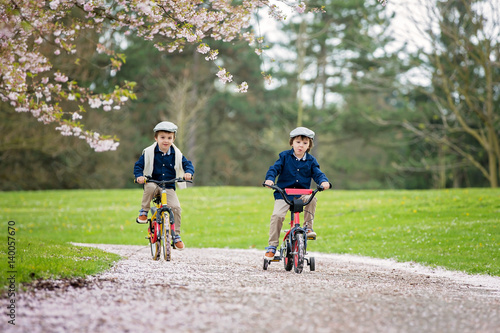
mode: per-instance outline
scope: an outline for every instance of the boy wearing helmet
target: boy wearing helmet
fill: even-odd
[[[299,188],[310,189],[312,179],[326,189],[331,188],[331,184],[325,174],[321,171],[316,158],[309,153],[313,146],[313,141],[315,134],[312,130],[304,127],[298,127],[290,132],[290,139],[289,143],[292,149],[280,153],[279,158],[269,169],[266,175],[265,185],[274,185],[275,177],[279,177],[275,185],[281,188]],[[270,226],[268,246],[266,249],[265,258],[269,259],[273,259],[278,245],[280,232],[286,215],[290,207],[276,190],[274,194],[275,200],[274,209],[270,221]],[[316,207],[316,197],[308,205],[304,207],[304,219],[308,237],[316,239],[316,234],[313,230],[313,219]]]
[[[159,181],[164,180],[170,180],[178,177],[182,177],[187,180],[191,180],[194,173],[194,167],[191,161],[187,160],[182,154],[180,150],[173,144],[177,130],[177,126],[173,123],[164,121],[157,124],[154,129],[155,137],[155,143],[144,149],[142,154],[134,166],[134,176],[138,184],[144,184],[144,190],[141,208],[137,222],[142,223],[147,223],[147,216],[152,198],[160,193],[159,186],[153,183],[145,183],[145,177],[147,176]],[[167,184],[167,197],[168,207],[173,211],[175,223],[175,231],[177,235],[174,239],[175,248],[181,250],[185,247],[180,237],[181,217],[181,209],[179,201],[175,191],[175,184]],[[183,188],[184,183],[179,183],[178,187]]]

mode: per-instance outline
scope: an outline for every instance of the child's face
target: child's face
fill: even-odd
[[[293,139],[292,143],[292,147],[296,156],[299,158],[302,158],[308,149],[310,144],[309,138],[300,136],[298,136]]]
[[[167,153],[170,147],[173,143],[175,140],[175,134],[170,132],[167,132],[161,131],[155,136],[155,140],[158,144],[159,148],[162,152]]]

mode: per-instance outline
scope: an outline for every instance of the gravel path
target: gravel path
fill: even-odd
[[[78,244],[82,246],[93,246],[122,255],[124,259],[106,273],[71,283],[54,281],[38,289],[18,295],[16,326],[8,325],[5,315],[0,325],[0,332],[253,332],[460,332],[500,332],[500,277],[473,276],[455,272],[429,269],[416,265],[346,255],[310,254],[316,257],[316,272],[305,271],[301,274],[285,271],[282,262],[272,263],[267,271],[262,270],[262,250],[199,249],[189,248],[181,252],[174,250],[172,262],[151,261],[148,247],[132,246]]]

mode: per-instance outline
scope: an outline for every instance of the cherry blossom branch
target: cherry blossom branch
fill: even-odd
[[[190,44],[197,45],[197,51],[205,56],[205,60],[213,62],[219,69],[217,76],[222,84],[233,82],[233,77],[227,69],[214,63],[219,57],[219,51],[210,47],[212,41],[231,42],[238,38],[252,45],[257,40],[250,27],[252,14],[267,6],[270,16],[278,20],[286,18],[282,11],[268,0],[244,0],[235,6],[231,0],[208,1],[200,0],[116,0],[111,2],[104,0],[52,0],[48,1],[30,0],[10,0],[0,4],[0,101],[8,103],[18,112],[29,112],[43,124],[57,124],[56,129],[64,136],[72,135],[85,140],[96,151],[114,150],[118,145],[117,139],[84,129],[80,121],[87,108],[106,111],[117,110],[130,99],[135,99],[134,82],[125,82],[108,94],[96,94],[88,88],[83,87],[60,68],[56,67],[42,51],[48,49],[57,57],[63,54],[70,56],[78,54],[77,40],[85,30],[119,32],[126,36],[135,35],[153,43],[158,50],[168,52],[182,52],[185,45]],[[108,55],[110,71],[119,71],[126,59],[124,55],[116,53],[108,45],[96,44],[96,52]],[[301,1],[290,0],[286,3],[300,13],[306,12],[306,4]],[[246,81],[236,85],[235,91],[243,93],[249,89]],[[268,73],[262,73],[265,81],[270,83],[272,78]],[[73,15],[76,8],[83,14],[83,19]],[[259,36],[257,52],[262,52],[262,40]],[[385,6],[386,1],[377,0]],[[309,9],[313,11],[322,9]]]

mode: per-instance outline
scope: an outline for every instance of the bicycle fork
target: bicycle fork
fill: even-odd
[[[166,189],[162,189],[161,194],[161,203],[160,214],[163,214],[164,212],[168,212],[169,218],[168,222],[169,224],[169,231],[173,240],[176,235],[175,230],[174,218],[172,210],[168,207],[167,206],[167,193]],[[168,226],[164,225],[163,227],[165,228]],[[166,222],[164,218],[162,220]]]
[[[296,254],[296,252],[292,252],[293,250],[292,244],[296,241],[296,234],[299,233],[303,234],[304,245],[304,249],[306,252],[307,246],[307,234],[305,230],[300,225],[300,212],[292,212],[291,217],[290,226],[291,228],[285,237],[284,241],[287,242],[287,247],[290,251],[289,253],[292,255]]]

